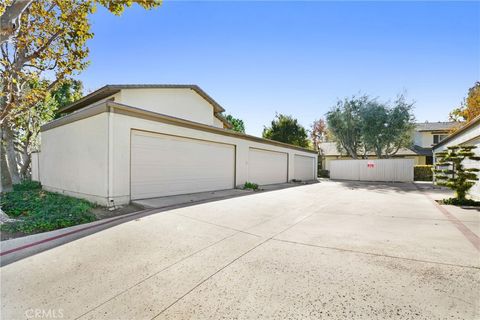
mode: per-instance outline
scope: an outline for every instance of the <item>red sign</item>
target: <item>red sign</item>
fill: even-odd
[[[375,164],[371,162],[368,162],[367,165],[368,168],[374,168],[375,166]]]

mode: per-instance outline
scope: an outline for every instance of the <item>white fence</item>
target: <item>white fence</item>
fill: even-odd
[[[333,179],[346,180],[369,181],[398,182],[413,182],[414,176],[414,159],[376,159],[374,160],[332,160],[330,163],[330,178]]]
[[[31,179],[34,181],[40,181],[39,168],[39,153],[37,152],[32,152],[31,157]]]

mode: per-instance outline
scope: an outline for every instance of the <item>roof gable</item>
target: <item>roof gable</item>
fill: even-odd
[[[121,91],[123,89],[190,89],[194,91],[212,105],[214,109],[214,113],[220,113],[226,110],[221,106],[211,97],[197,85],[180,85],[174,84],[175,85],[164,84],[144,84],[140,85],[132,84],[127,84],[125,85],[106,85],[87,95],[67,106],[59,110],[60,113],[67,113],[75,111],[82,108],[99,101]]]

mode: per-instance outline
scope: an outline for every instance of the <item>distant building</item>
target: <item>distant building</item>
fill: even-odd
[[[392,158],[398,158],[415,159],[415,165],[433,164],[433,160],[432,147],[446,138],[453,128],[460,124],[457,122],[427,122],[423,123],[417,123],[415,126],[415,131],[413,137],[412,146],[409,148],[401,148]],[[345,151],[341,152],[339,151],[335,142],[324,142],[319,144],[319,149],[322,160],[322,168],[329,170],[329,161],[333,160],[352,159]],[[373,152],[369,152],[365,157],[373,159],[377,157]],[[359,154],[360,159],[364,154]]]

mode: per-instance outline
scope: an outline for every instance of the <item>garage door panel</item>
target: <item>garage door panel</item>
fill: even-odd
[[[286,153],[266,150],[253,148],[249,148],[248,176],[248,181],[263,185],[287,182],[288,176],[288,154]]]
[[[165,135],[132,131],[131,170],[131,199],[136,199],[218,190],[234,188],[234,183],[235,146],[231,145],[180,137]]]
[[[295,155],[294,158],[294,178],[297,180],[307,181],[315,179],[315,159],[312,157],[305,156],[299,155]]]

